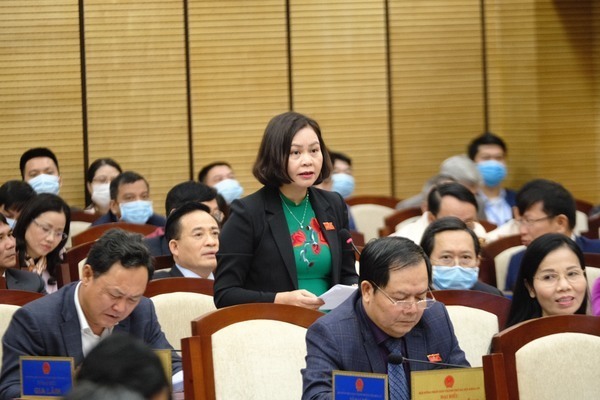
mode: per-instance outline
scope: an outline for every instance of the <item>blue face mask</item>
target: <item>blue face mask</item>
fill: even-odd
[[[499,185],[503,181],[507,174],[507,170],[506,166],[502,163],[498,161],[494,160],[485,160],[487,161],[482,161],[477,164],[478,169],[484,181],[485,186],[490,187],[495,187]]]
[[[336,173],[332,175],[332,191],[338,192],[343,198],[347,198],[353,193],[355,186],[355,180],[353,176],[346,173]]]
[[[48,193],[58,195],[60,187],[59,178],[58,176],[46,174],[40,174],[28,181],[29,184],[34,190],[37,194]]]
[[[433,283],[436,288],[441,290],[450,289],[458,289],[467,290],[472,288],[478,280],[479,267],[474,267],[470,268],[458,266],[451,266],[453,267],[441,266],[433,266],[432,273],[433,271]]]
[[[231,204],[235,199],[240,199],[243,193],[243,188],[237,180],[233,179],[226,179],[221,181],[214,185],[214,187],[217,191],[225,200],[227,204]]]
[[[124,203],[119,204],[121,215],[121,220],[125,222],[137,224],[145,224],[149,218],[153,215],[153,205],[151,201],[140,200]]]

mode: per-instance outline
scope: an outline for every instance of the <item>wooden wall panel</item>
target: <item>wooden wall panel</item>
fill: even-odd
[[[488,32],[488,73],[490,85],[490,120],[492,129],[507,139],[510,155],[509,164],[512,187],[517,187],[534,178],[542,177],[562,182],[576,197],[598,202],[600,192],[597,186],[589,183],[598,181],[598,142],[600,134],[597,125],[598,108],[597,71],[597,64],[590,55],[598,51],[598,31],[594,29],[593,2],[543,1],[515,1],[486,1],[486,11]]]
[[[51,148],[57,156],[63,183],[60,194],[70,205],[83,205],[84,188],[81,183],[83,179],[82,158],[83,148],[79,44],[78,2],[74,0],[58,0],[50,2],[39,0],[5,0],[0,3],[0,136],[2,140],[2,156],[0,160],[0,183],[13,179],[20,179],[19,160],[22,153],[29,148],[42,146]]]
[[[164,199],[168,190],[176,183],[189,179],[188,132],[184,15],[183,2],[179,0],[134,0],[125,2],[92,0],[85,2],[85,31],[89,151],[90,162],[99,157],[112,157],[119,162],[124,169],[133,170],[143,175],[150,183],[155,212],[164,214]]]
[[[479,0],[436,1],[415,1],[389,2],[390,56],[393,135],[394,179],[397,197],[407,197],[420,192],[423,184],[429,177],[437,173],[441,162],[452,155],[464,153],[470,139],[484,130],[484,117],[481,32]]]
[[[274,116],[289,110],[288,70],[287,57],[287,28],[286,5],[284,0],[268,1],[211,1],[189,0],[190,66],[192,87],[193,139],[194,167],[195,177],[202,166],[221,159],[231,163],[247,195],[261,186],[250,173],[266,123]]]
[[[310,115],[319,122],[326,142],[329,148],[346,154],[353,159],[353,168],[356,180],[356,194],[372,194],[391,195],[391,181],[387,81],[385,14],[384,3],[360,0],[348,1],[344,0],[324,2],[314,1],[290,1],[292,63],[293,105],[295,110]]]

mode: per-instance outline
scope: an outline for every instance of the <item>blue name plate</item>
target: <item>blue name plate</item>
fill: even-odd
[[[385,374],[380,374],[359,372],[339,371],[332,371],[333,391],[333,400],[388,400],[388,376]]]
[[[21,398],[28,398],[51,397],[64,397],[71,389],[73,385],[74,365],[74,359],[71,357],[38,357],[22,356],[20,359],[21,381]]]

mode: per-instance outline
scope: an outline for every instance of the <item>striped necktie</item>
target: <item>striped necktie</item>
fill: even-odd
[[[398,364],[388,363],[388,376],[390,399],[393,400],[410,400],[407,377],[402,363]],[[402,345],[401,341],[390,337],[385,343],[386,348],[390,351],[390,354],[395,354],[402,355],[401,349]]]

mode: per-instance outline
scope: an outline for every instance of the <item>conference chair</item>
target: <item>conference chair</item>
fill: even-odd
[[[592,217],[588,219],[588,228],[587,232],[582,232],[581,235],[586,237],[590,239],[599,239],[600,223],[600,214],[597,214]]]
[[[486,232],[490,232],[497,228],[498,226],[495,224],[489,221],[485,220],[478,220],[478,223],[484,228]]]
[[[521,244],[520,235],[511,235],[492,242],[482,247],[479,279],[484,282],[497,287],[501,290],[504,290],[508,267],[512,255],[526,247]]]
[[[74,247],[83,243],[95,241],[104,233],[110,229],[117,228],[132,232],[139,233],[145,236],[155,231],[157,227],[153,225],[143,224],[136,224],[121,222],[114,223],[110,223],[93,226],[78,234],[72,237],[72,244]]]
[[[381,228],[379,232],[379,236],[382,237],[388,236],[393,233],[403,225],[411,222],[419,218],[422,214],[422,210],[418,207],[414,207],[396,211],[384,219],[384,227]]]
[[[30,302],[39,299],[45,295],[37,292],[33,292],[13,289],[0,289],[0,304],[14,305],[18,306],[22,306]]]
[[[0,338],[3,337],[9,325],[13,315],[20,307],[19,305],[7,304],[0,304]],[[3,346],[0,346],[0,370],[2,365],[2,358]]]
[[[80,209],[76,210],[71,209],[69,236],[64,247],[68,249],[72,247],[72,237],[84,231],[90,227],[92,222],[98,218],[98,215],[94,214],[87,213]]]
[[[390,208],[395,209],[396,204],[401,200],[391,196],[384,196],[362,195],[354,196],[346,199],[346,203],[351,206],[362,204],[376,204]]]
[[[525,321],[494,335],[491,354],[484,356],[483,363],[486,393],[486,400],[500,399],[517,400],[542,399],[546,400],[561,399],[576,399],[580,400],[597,399],[600,392],[600,379],[598,379],[598,354],[600,354],[600,318],[586,315],[558,315]]]
[[[210,279],[198,278],[174,277],[170,277],[168,278],[164,278],[152,280],[147,285],[144,295],[146,297],[151,297],[162,294],[177,292],[187,292],[196,293],[213,296],[214,290],[213,288],[214,284],[214,280]]]
[[[511,303],[509,299],[492,294],[471,290],[437,290],[432,292],[437,301],[445,304],[454,328],[459,344],[471,366],[476,367],[482,366],[482,356],[488,354],[490,344],[493,336],[505,326]]]
[[[149,299],[153,302],[158,320],[165,335],[169,343],[176,348],[179,349],[183,338],[191,336],[191,321],[209,312],[216,310],[213,297],[212,295],[186,291],[181,291],[152,295]],[[188,280],[197,280],[194,278],[180,278]]]
[[[0,289],[0,338],[2,338],[11,321],[13,314],[22,306],[30,302],[43,297],[44,295],[40,293],[34,292],[11,289]],[[2,346],[0,346],[0,369],[2,362]]]
[[[379,237],[379,230],[384,227],[384,219],[396,211],[394,207],[398,200],[392,197],[386,196],[357,196],[346,200],[350,207],[350,211],[353,217],[357,230],[363,233],[366,242],[374,238]]]
[[[317,311],[294,306],[271,303],[254,303],[226,307],[204,315],[192,322],[192,336],[182,340],[182,351],[185,376],[184,386],[186,399],[207,400],[245,399],[282,400],[302,398],[302,378],[299,370],[305,367],[306,346],[305,337],[307,328],[323,314]]]
[[[57,282],[59,288],[69,283],[80,280],[81,273],[89,252],[94,242],[94,241],[83,243],[73,247],[66,251],[63,257],[64,261],[60,267],[60,271],[57,277]]]
[[[172,255],[164,255],[162,256],[154,256],[152,261],[154,270],[155,271],[172,268],[174,265],[174,261]]]

